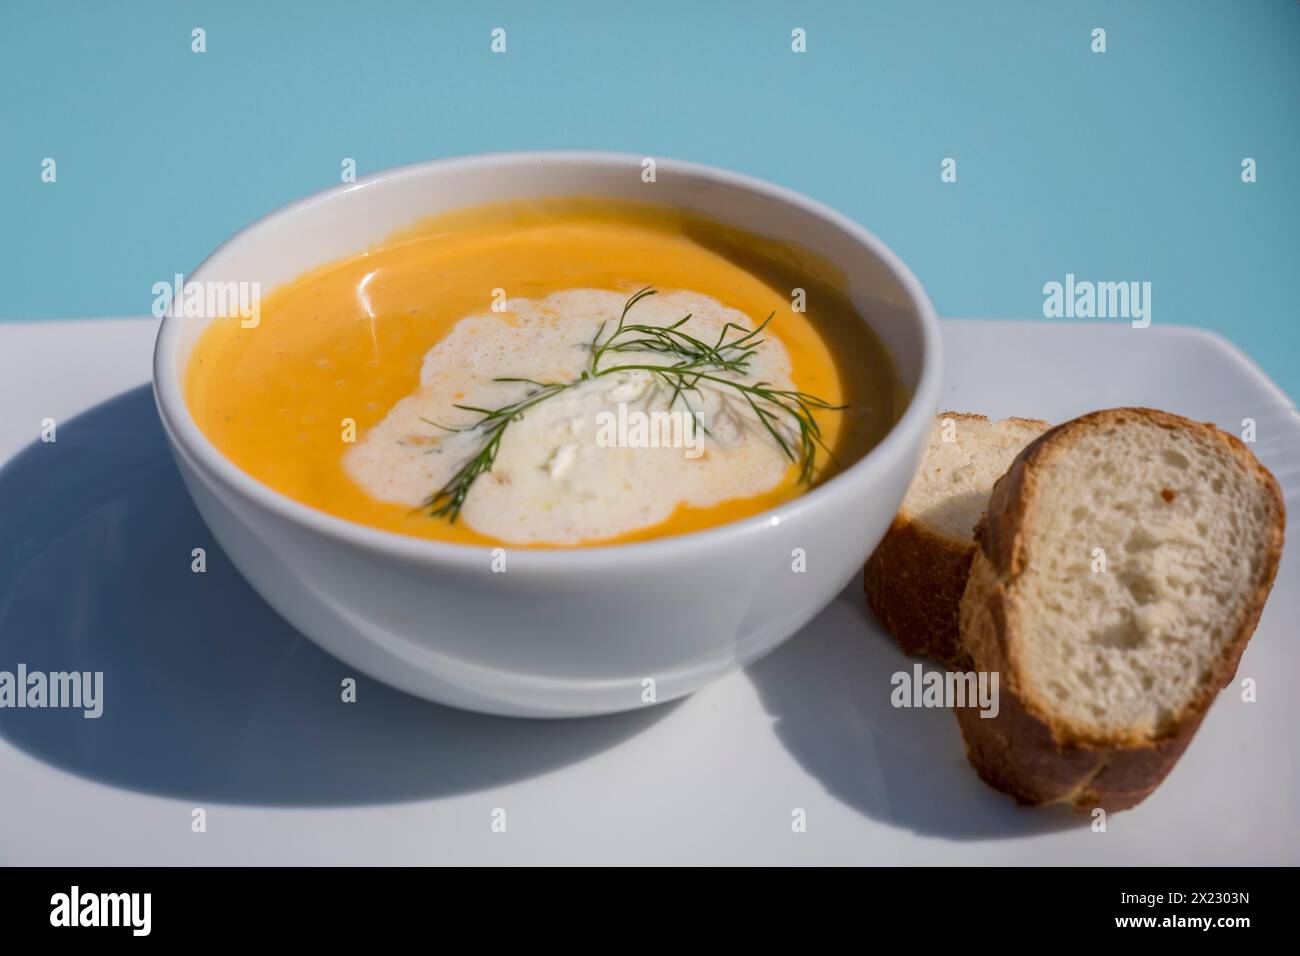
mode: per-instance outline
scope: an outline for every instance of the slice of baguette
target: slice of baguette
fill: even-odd
[[[1213,427],[1149,408],[1123,408],[1092,413],[1052,429],[1027,447],[997,483],[977,535],[980,542],[960,608],[960,635],[977,671],[1000,672],[999,713],[990,719],[969,708],[956,711],[970,760],[984,781],[1028,804],[1070,802],[1079,810],[1133,807],[1153,791],[1183,752],[1217,693],[1231,682],[1275,578],[1283,543],[1286,510],[1276,481],[1239,440]]]
[[[959,641],[958,608],[975,550],[974,531],[984,512],[993,485],[1022,448],[1049,428],[1046,422],[1016,417],[993,423],[981,415],[945,411],[937,416],[922,463],[894,522],[865,567],[864,582],[867,604],[907,654],[925,656],[956,670],[969,670],[969,661]]]

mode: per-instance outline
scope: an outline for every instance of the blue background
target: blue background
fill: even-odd
[[[1081,280],[1151,280],[1153,321],[1212,327],[1240,345],[1292,395],[1300,394],[1300,334],[1293,290],[1300,272],[1300,7],[1292,0],[1216,2],[722,2],[264,3],[205,0],[114,3],[7,2],[0,9],[0,252],[5,289],[0,317],[11,319],[148,313],[154,282],[188,271],[231,232],[286,201],[337,183],[343,157],[355,157],[360,174],[431,157],[522,148],[604,148],[718,164],[785,184],[835,206],[883,237],[917,273],[942,315],[1042,318],[1043,284],[1074,272]],[[508,30],[508,53],[490,54],[490,30]],[[958,159],[957,183],[940,182],[940,161]],[[1107,53],[1090,52],[1092,28],[1107,29]],[[41,160],[56,158],[58,183],[41,183]],[[789,50],[793,27],[807,30],[808,53]],[[1241,183],[1241,159],[1257,160],[1258,182]],[[193,27],[207,30],[207,53],[190,52]]]

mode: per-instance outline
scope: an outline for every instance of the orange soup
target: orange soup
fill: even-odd
[[[265,296],[256,327],[244,328],[237,316],[214,321],[200,337],[184,375],[187,404],[199,427],[228,458],[262,483],[306,505],[370,527],[450,542],[535,547],[605,544],[685,533],[751,516],[797,496],[866,453],[894,424],[906,400],[886,352],[843,295],[835,270],[797,249],[656,207],[573,199],[484,207],[429,219],[366,251],[302,275]]]

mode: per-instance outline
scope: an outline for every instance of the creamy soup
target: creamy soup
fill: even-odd
[[[261,302],[259,323],[248,329],[235,317],[215,321],[202,333],[186,368],[186,400],[199,426],[222,452],[256,479],[307,505],[369,526],[452,542],[546,547],[631,541],[698,530],[755,514],[795,497],[861,456],[893,425],[906,400],[885,351],[843,295],[835,270],[799,250],[658,208],[577,199],[486,207],[429,219],[354,257],[319,268],[275,290]]]

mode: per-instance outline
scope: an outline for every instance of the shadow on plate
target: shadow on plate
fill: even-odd
[[[855,579],[835,601],[788,643],[746,671],[768,712],[776,719],[775,732],[793,756],[835,796],[874,819],[929,835],[963,839],[1027,836],[1090,825],[1091,817],[1060,807],[1027,810],[985,785],[969,766],[955,718],[947,709],[894,708],[892,675],[900,670],[912,674],[915,660],[905,657],[865,607],[860,581]]]
[[[483,716],[434,705],[359,675],[306,640],[264,603],[228,562],[189,500],[166,444],[148,386],[129,391],[59,426],[56,442],[28,446],[0,470],[0,670],[103,671],[103,716],[87,720],[79,710],[0,710],[0,736],[47,763],[105,783],[158,794],[235,803],[283,805],[355,805],[419,799],[498,785],[550,771],[615,745],[662,718],[674,705],[598,719],[531,721]],[[341,702],[341,680],[357,677],[357,702]],[[206,573],[190,570],[194,548],[206,549]]]

